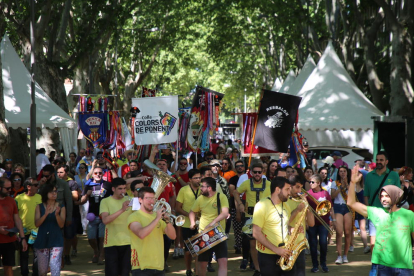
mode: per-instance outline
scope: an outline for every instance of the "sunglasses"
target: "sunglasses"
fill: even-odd
[[[206,160],[213,160],[213,158],[206,158]]]
[[[27,186],[39,187],[38,186],[40,185],[38,184],[27,184]]]
[[[214,167],[222,167],[218,164],[213,164],[215,165],[211,165]]]
[[[319,183],[314,181],[309,181],[310,184],[314,184]]]
[[[21,178],[16,178],[18,179],[13,179],[14,182],[21,181]]]
[[[240,167],[244,167],[244,165],[237,165],[235,166],[236,168]]]
[[[187,165],[187,163],[180,163],[180,165]]]
[[[103,175],[103,173],[101,172],[94,172],[94,175]]]
[[[252,171],[253,174],[261,174],[263,172],[261,171]]]
[[[11,162],[13,160],[10,158],[6,158],[5,161],[7,162]]]
[[[141,188],[136,188],[137,193],[140,189]]]
[[[13,188],[11,187],[2,187],[5,189],[9,191]]]
[[[229,163],[222,163],[222,165],[229,165]]]

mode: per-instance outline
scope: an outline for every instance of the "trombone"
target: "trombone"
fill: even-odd
[[[333,232],[329,225],[323,220],[322,216],[324,216],[329,213],[332,207],[332,205],[330,201],[329,200],[325,200],[320,202],[317,200],[304,189],[302,187],[302,192],[308,196],[316,205],[316,209],[313,209],[309,204],[309,209],[311,210],[314,215],[314,216],[328,231],[333,236]]]

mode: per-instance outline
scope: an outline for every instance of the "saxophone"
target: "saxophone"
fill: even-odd
[[[291,270],[293,267],[295,262],[302,250],[306,248],[310,248],[307,239],[305,238],[302,240],[298,240],[299,230],[302,223],[305,220],[307,211],[309,207],[309,205],[306,199],[301,200],[292,198],[292,200],[303,203],[305,204],[305,208],[301,211],[300,217],[295,227],[293,233],[289,237],[288,241],[284,247],[290,251],[291,255],[287,258],[281,257],[277,263],[279,264],[282,270],[287,271]]]

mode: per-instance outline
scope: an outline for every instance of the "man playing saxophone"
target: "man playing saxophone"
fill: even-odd
[[[292,186],[291,193],[291,198],[286,202],[292,212],[290,216],[289,223],[289,227],[302,226],[305,230],[307,226],[312,227],[315,225],[315,219],[313,214],[308,208],[307,212],[306,219],[299,222],[301,216],[298,215],[305,209],[305,203],[301,202],[302,198],[298,195],[302,192],[303,184],[299,176],[293,175],[289,178],[289,182]],[[306,275],[306,268],[305,251],[303,250],[299,255],[295,262],[294,266],[296,270],[296,276],[302,276]],[[302,241],[306,239],[306,233],[300,233],[297,240],[298,242]]]
[[[283,247],[288,240],[288,226],[290,210],[286,203],[291,193],[291,186],[286,178],[280,177],[275,177],[271,183],[271,196],[261,199],[255,206],[253,217],[253,235],[256,240],[256,248],[258,251],[258,258],[261,276],[288,275],[295,275],[296,271],[294,267],[289,271],[283,271],[277,263],[281,257],[288,258],[292,252]]]

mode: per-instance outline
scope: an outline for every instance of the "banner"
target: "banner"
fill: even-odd
[[[270,150],[282,152],[287,152],[294,125],[296,119],[299,106],[302,98],[288,94],[275,92],[267,90],[264,90],[261,102],[256,129],[255,143],[256,145]]]
[[[275,155],[276,155],[277,151],[272,151],[258,146],[253,144],[253,148],[251,148],[251,144],[253,133],[254,125],[256,121],[257,113],[243,113],[243,131],[242,140],[243,144],[242,151],[241,150],[242,157],[248,157],[250,156],[250,152],[252,149],[252,157],[268,156]]]
[[[92,143],[94,147],[96,147],[101,144],[106,142],[106,137],[108,125],[108,115],[105,111],[105,113],[79,113],[79,127],[83,134],[86,139]]]
[[[137,107],[137,114],[134,123],[134,129],[135,143],[138,145],[145,145],[169,143],[176,142],[178,137],[178,96],[169,96],[165,97],[157,97],[135,98],[132,99],[132,107]]]
[[[219,116],[221,100],[224,95],[215,91],[199,86],[197,86],[191,109],[191,114],[187,138],[187,145],[194,151],[199,149],[202,151],[209,151],[210,147],[210,137],[213,133],[214,129],[218,128],[219,124]]]

